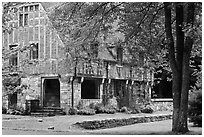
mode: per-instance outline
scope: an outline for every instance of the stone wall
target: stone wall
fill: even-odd
[[[156,111],[172,111],[173,109],[173,102],[171,101],[156,101],[158,102],[154,101],[152,102],[153,106],[153,109]]]
[[[71,83],[68,83],[68,81],[64,81],[60,80],[60,101],[61,105],[60,103],[61,108],[65,109],[63,110],[68,110],[71,106],[71,98],[72,94],[71,87]]]
[[[19,22],[18,18],[20,14],[17,12],[12,20],[8,24],[11,26],[15,26],[11,31],[11,33],[6,32],[2,34],[3,40],[2,42],[5,49],[8,50],[10,45],[16,45],[21,49],[18,53],[19,58],[18,59],[18,65],[19,69],[25,73],[30,75],[37,74],[64,74],[71,73],[72,65],[71,57],[65,55],[65,46],[59,36],[57,32],[53,27],[45,10],[40,3],[38,11],[22,11],[21,14],[23,15],[28,14],[28,24],[26,25],[18,26]],[[30,57],[30,49],[29,45],[33,43],[38,43],[38,60],[32,60]],[[8,66],[8,61],[6,58],[3,63]],[[8,67],[8,71],[10,71]]]
[[[22,107],[25,108],[25,106],[26,100],[39,99],[40,101],[40,106],[42,103],[40,99],[41,93],[41,78],[37,76],[33,77],[29,76],[31,77],[23,78],[21,78],[21,84],[25,85],[28,87],[25,89],[20,93],[18,93],[17,98],[17,105],[18,107]]]

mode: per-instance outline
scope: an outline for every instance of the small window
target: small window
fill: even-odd
[[[20,14],[19,17],[19,26],[23,26],[23,14]]]
[[[30,11],[33,11],[33,8],[35,7],[31,6],[30,7]]]
[[[35,5],[35,11],[38,11],[39,9],[39,5]]]
[[[24,14],[24,26],[28,25],[28,14]]]
[[[25,7],[25,12],[28,12],[28,6]]]
[[[10,58],[9,61],[9,65],[12,66],[17,66],[18,64],[18,53],[13,53]],[[10,45],[9,48],[11,50],[15,50],[13,49],[17,48],[17,45]]]
[[[30,59],[38,59],[38,43],[34,44],[36,43],[32,43],[31,46],[30,55]]]
[[[19,10],[21,12],[23,12],[23,7],[20,7]]]

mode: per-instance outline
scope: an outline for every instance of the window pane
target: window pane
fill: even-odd
[[[28,12],[28,6],[25,7],[25,12]]]
[[[39,5],[35,5],[35,11],[38,11],[39,9]]]
[[[28,14],[24,14],[24,26],[28,25]]]
[[[33,11],[33,6],[30,6],[30,11]]]
[[[18,53],[14,53],[16,54],[11,55],[9,62],[10,66],[17,66],[18,62]],[[17,48],[17,45],[9,45],[9,49],[11,50],[15,50],[13,49]]]
[[[81,94],[81,98],[84,99],[99,99],[99,86],[96,80],[84,80],[81,86],[81,91],[82,89]]]
[[[23,26],[23,14],[20,14],[19,17],[19,26]]]

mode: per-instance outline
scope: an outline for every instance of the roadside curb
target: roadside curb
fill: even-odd
[[[146,116],[133,116],[129,118],[125,118],[119,119],[121,118],[115,119],[113,118],[101,120],[95,120],[89,121],[77,122],[74,124],[72,125],[82,128],[92,130],[97,129],[101,129],[117,127],[122,126],[130,125],[138,123],[146,123],[150,122],[159,121],[170,119],[172,119],[172,114],[158,114],[160,115]]]

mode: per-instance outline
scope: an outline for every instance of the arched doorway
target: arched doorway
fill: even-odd
[[[60,107],[60,83],[58,79],[45,79],[43,85],[43,106],[48,107]]]

